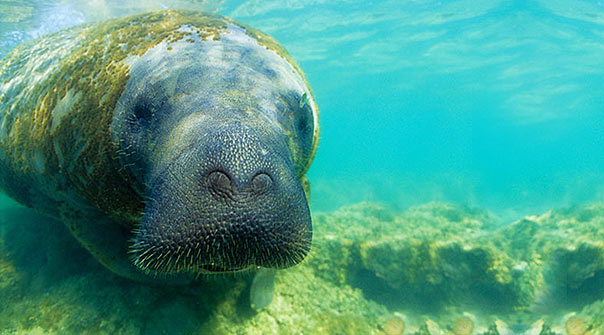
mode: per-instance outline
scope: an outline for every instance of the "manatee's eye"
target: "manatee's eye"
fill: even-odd
[[[131,112],[127,114],[126,118],[127,122],[130,127],[131,131],[135,132],[139,132],[145,124],[149,121],[152,116],[153,112],[145,105],[147,104],[137,103]]]
[[[306,137],[312,136],[312,128],[313,124],[312,117],[313,117],[312,112],[312,108],[305,93],[301,98],[300,109],[298,113],[296,114],[295,125],[296,128],[301,135],[301,136]]]
[[[161,114],[169,114],[170,105],[169,104],[169,99],[163,91],[162,87],[150,87],[133,98],[129,112],[127,116],[127,120],[134,132],[138,131],[142,128],[145,128],[153,124],[153,121],[161,117]]]
[[[152,105],[143,101],[144,102],[137,103],[134,108],[133,113],[134,117],[140,122],[144,122],[148,120],[150,120],[153,115],[154,111],[154,109]]]
[[[311,152],[314,134],[313,107],[310,93],[291,90],[282,93],[279,100],[277,101],[276,106],[279,110],[278,120],[289,132],[287,136],[294,140],[290,144],[292,152],[296,152],[295,158],[296,170],[305,167]]]

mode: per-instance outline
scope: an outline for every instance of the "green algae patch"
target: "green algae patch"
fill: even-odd
[[[365,290],[368,295],[388,305],[401,307],[420,306],[429,310],[441,308],[464,301],[490,300],[499,302],[491,306],[501,310],[529,306],[531,293],[518,286],[518,274],[514,271],[515,261],[503,250],[498,249],[490,236],[496,225],[493,218],[483,211],[444,203],[433,203],[411,208],[403,213],[397,215],[376,204],[366,203],[341,209],[329,215],[317,214],[315,222],[315,242],[308,261],[324,279],[337,283],[347,283]]]
[[[438,316],[439,324],[465,310],[476,312],[486,334],[490,326],[505,333],[508,322],[527,324],[535,323],[536,332],[564,333],[564,318],[560,311],[577,313],[594,329],[603,323],[600,310],[604,296],[604,204],[591,204],[528,216],[508,225],[500,225],[487,212],[450,204],[434,203],[413,207],[401,213],[393,213],[378,204],[365,203],[342,208],[332,213],[315,215],[315,242],[307,262],[315,269],[316,275],[328,281],[361,289],[366,297],[390,308],[408,313],[426,313]],[[428,331],[424,323],[416,332]]]
[[[11,259],[11,255],[8,249],[7,249],[4,234],[0,234],[0,297],[4,296],[2,295],[10,296],[14,294],[22,278],[16,267],[15,268],[14,260]],[[0,230],[5,223],[5,222],[0,221]]]
[[[20,277],[14,265],[10,260],[9,255],[3,250],[2,246],[2,242],[0,239],[0,290],[10,290],[16,287],[17,284],[20,279]]]
[[[79,194],[105,212],[119,219],[132,220],[139,218],[143,208],[142,197],[131,187],[133,178],[121,165],[118,152],[120,148],[112,140],[109,128],[115,107],[129,79],[129,66],[124,62],[128,57],[139,56],[163,41],[168,43],[175,42],[196,34],[202,39],[217,39],[230,21],[220,16],[190,11],[161,11],[125,18],[111,20],[98,24],[75,27],[65,32],[56,33],[20,47],[5,57],[0,63],[0,81],[7,83],[29,74],[20,72],[30,57],[42,58],[45,50],[51,51],[70,39],[69,49],[58,59],[36,59],[31,62],[51,63],[53,70],[40,75],[34,86],[15,96],[9,93],[0,94],[0,101],[5,115],[3,135],[0,145],[10,163],[9,169],[16,175],[52,173],[61,175],[59,189],[76,189]],[[32,48],[37,48],[38,53],[34,55],[29,54]],[[180,29],[186,25],[193,28],[188,30]],[[70,105],[66,111],[65,104]]]
[[[604,204],[598,203],[575,207],[549,211],[540,215],[529,216],[500,231],[513,250],[522,250],[522,252],[516,252],[517,256],[531,266],[540,268],[543,282],[543,290],[546,294],[543,303],[550,305],[550,308],[567,308],[604,299]]]
[[[282,334],[286,335],[303,334],[317,334],[321,335],[336,334],[378,334],[378,321],[389,314],[384,307],[365,299],[361,291],[353,289],[347,286],[340,287],[316,277],[305,263],[295,268],[277,272],[273,302],[259,313],[247,313],[240,310],[222,308],[217,311],[205,326],[200,333],[205,334],[248,334],[252,335],[271,334]]]

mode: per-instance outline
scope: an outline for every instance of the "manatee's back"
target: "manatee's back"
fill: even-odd
[[[218,39],[233,21],[222,16],[186,11],[164,11],[106,21],[92,25],[76,27],[47,36],[19,47],[0,61],[0,187],[19,202],[58,217],[65,207],[93,206],[119,221],[138,222],[144,207],[141,181],[134,178],[130,169],[124,166],[123,149],[112,135],[110,127],[116,107],[132,75],[129,60],[143,56],[149,50],[164,42],[171,43],[182,40],[192,43]],[[287,112],[277,118],[288,135],[297,174],[300,179],[312,161],[318,137],[318,112],[309,90],[302,97],[285,95],[274,100],[283,105],[296,107],[283,109],[308,114],[308,118],[293,118]],[[244,31],[258,41],[262,47],[272,50],[290,64],[292,72],[300,75],[300,86],[306,86],[302,72],[280,45],[266,35],[247,27]],[[194,39],[189,38],[191,33],[199,36]]]
[[[125,218],[138,216],[143,202],[129,183],[129,177],[120,164],[116,154],[117,146],[112,143],[108,128],[115,103],[119,97],[128,78],[127,69],[111,48],[116,48],[112,32],[119,32],[119,20],[103,24],[80,26],[46,36],[18,47],[0,61],[0,186],[7,194],[26,206],[38,209],[52,216],[60,217],[61,211],[82,205],[90,205]]]
[[[51,204],[57,197],[51,195],[58,184],[46,179],[60,170],[56,165],[50,164],[48,147],[44,142],[48,140],[48,130],[56,130],[61,110],[64,114],[68,108],[53,108],[48,115],[44,115],[50,106],[50,98],[59,85],[49,82],[64,61],[81,42],[85,27],[80,27],[58,32],[21,45],[0,60],[0,187],[9,195],[24,205],[40,209],[54,216],[58,216],[56,207]],[[61,149],[55,147],[56,143],[51,143],[54,150],[52,157]],[[58,119],[53,122],[53,115]]]

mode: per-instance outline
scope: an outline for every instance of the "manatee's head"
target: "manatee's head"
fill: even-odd
[[[145,209],[130,246],[133,263],[142,270],[161,273],[192,273],[237,271],[253,267],[285,268],[301,261],[310,249],[312,230],[308,204],[300,179],[308,169],[316,148],[318,133],[317,110],[309,88],[298,68],[281,49],[268,48],[265,41],[271,40],[228,21],[218,39],[200,38],[193,30],[186,40],[165,40],[142,55],[132,55],[125,61],[129,67],[129,79],[116,105],[111,126],[112,138],[119,146],[122,165],[136,180],[135,187],[145,198]],[[190,25],[184,25],[179,31],[190,31]]]
[[[196,273],[238,271],[255,266],[274,268],[285,268],[296,264],[304,258],[310,249],[312,230],[308,204],[302,187],[294,171],[291,156],[285,143],[277,140],[263,129],[235,122],[228,125],[204,126],[191,130],[190,124],[196,123],[188,120],[189,125],[179,131],[171,140],[173,152],[164,154],[167,158],[162,160],[146,180],[148,200],[142,220],[131,247],[134,262],[140,269],[163,273],[191,272]]]

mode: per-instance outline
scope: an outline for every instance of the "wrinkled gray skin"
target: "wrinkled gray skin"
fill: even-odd
[[[312,232],[309,208],[299,177],[311,154],[314,132],[312,107],[304,99],[308,89],[289,63],[275,53],[261,46],[238,26],[229,25],[230,34],[223,34],[220,40],[191,43],[183,41],[173,43],[171,52],[162,43],[141,57],[132,57],[130,79],[116,109],[111,127],[113,136],[123,149],[123,161],[140,180],[148,199],[140,227],[130,248],[135,265],[147,272],[174,273],[224,272],[237,271],[253,267],[285,268],[300,262],[309,251]]]

